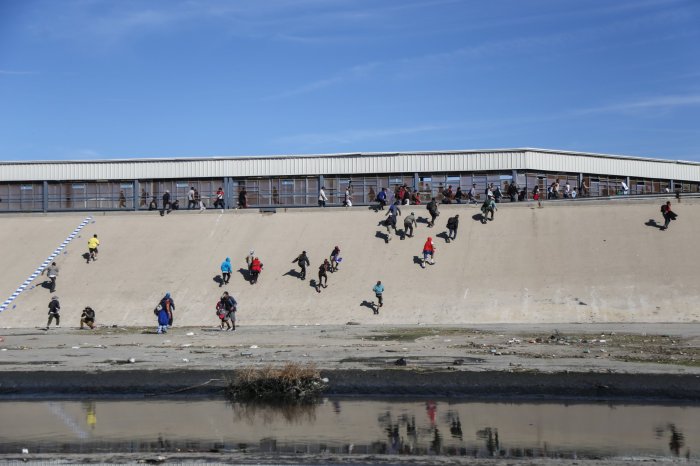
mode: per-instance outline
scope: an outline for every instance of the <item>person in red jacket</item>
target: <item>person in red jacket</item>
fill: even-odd
[[[251,276],[251,284],[255,284],[263,268],[263,265],[259,259],[259,258],[255,257],[252,261],[250,266]]]
[[[432,265],[434,262],[433,258],[434,258],[435,247],[432,240],[432,237],[428,237],[428,238],[424,245],[423,250],[423,260],[421,264],[421,268],[425,268],[425,263],[427,262]]]

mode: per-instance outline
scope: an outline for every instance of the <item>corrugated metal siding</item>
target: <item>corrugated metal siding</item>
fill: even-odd
[[[523,150],[434,152],[386,154],[348,154],[309,156],[294,156],[168,160],[140,160],[76,162],[0,163],[0,181],[162,179],[220,178],[227,176],[237,177],[365,174],[374,173],[423,173],[519,170],[599,174],[694,181],[700,181],[700,164],[637,158],[630,158],[590,154],[521,149]]]

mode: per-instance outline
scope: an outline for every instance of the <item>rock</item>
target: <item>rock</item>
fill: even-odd
[[[465,359],[457,359],[453,361],[453,365],[463,365],[465,361],[463,360]]]
[[[397,359],[394,363],[396,366],[406,366],[407,364],[407,363],[406,359],[402,357],[402,358]]]
[[[358,322],[350,321],[345,324],[347,325],[361,325]]]

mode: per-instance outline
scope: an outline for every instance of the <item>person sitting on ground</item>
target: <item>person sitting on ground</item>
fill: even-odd
[[[149,204],[148,210],[151,211],[156,210],[158,209],[157,205],[157,201],[155,197],[152,197],[152,198]]]
[[[251,284],[256,284],[259,277],[259,276],[263,269],[263,265],[259,258],[255,257],[251,263]]]
[[[82,312],[81,316],[80,325],[80,329],[83,329],[86,324],[90,329],[95,329],[95,311],[91,307],[87,306]]]
[[[457,189],[457,190],[454,197],[456,201],[457,204],[461,204],[464,196],[464,194],[461,188],[461,186],[460,185]]]

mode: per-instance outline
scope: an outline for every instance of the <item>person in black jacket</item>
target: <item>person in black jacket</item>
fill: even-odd
[[[437,203],[435,197],[433,197],[426,207],[430,214],[431,218],[430,222],[428,223],[428,227],[433,227],[436,218],[439,214]]]
[[[455,215],[454,217],[450,217],[447,222],[448,235],[448,239],[451,240],[456,239],[456,235],[458,227],[459,219],[459,215]]]
[[[307,255],[306,251],[303,251],[299,256],[292,261],[292,264],[296,262],[299,266],[301,270],[300,271],[300,279],[305,281],[306,273],[306,267],[310,265],[310,262]]]
[[[60,327],[60,304],[57,296],[53,295],[52,299],[48,305],[49,310],[48,313],[48,321],[46,326],[46,330],[48,330],[53,319],[57,320],[56,321],[56,327]]]

